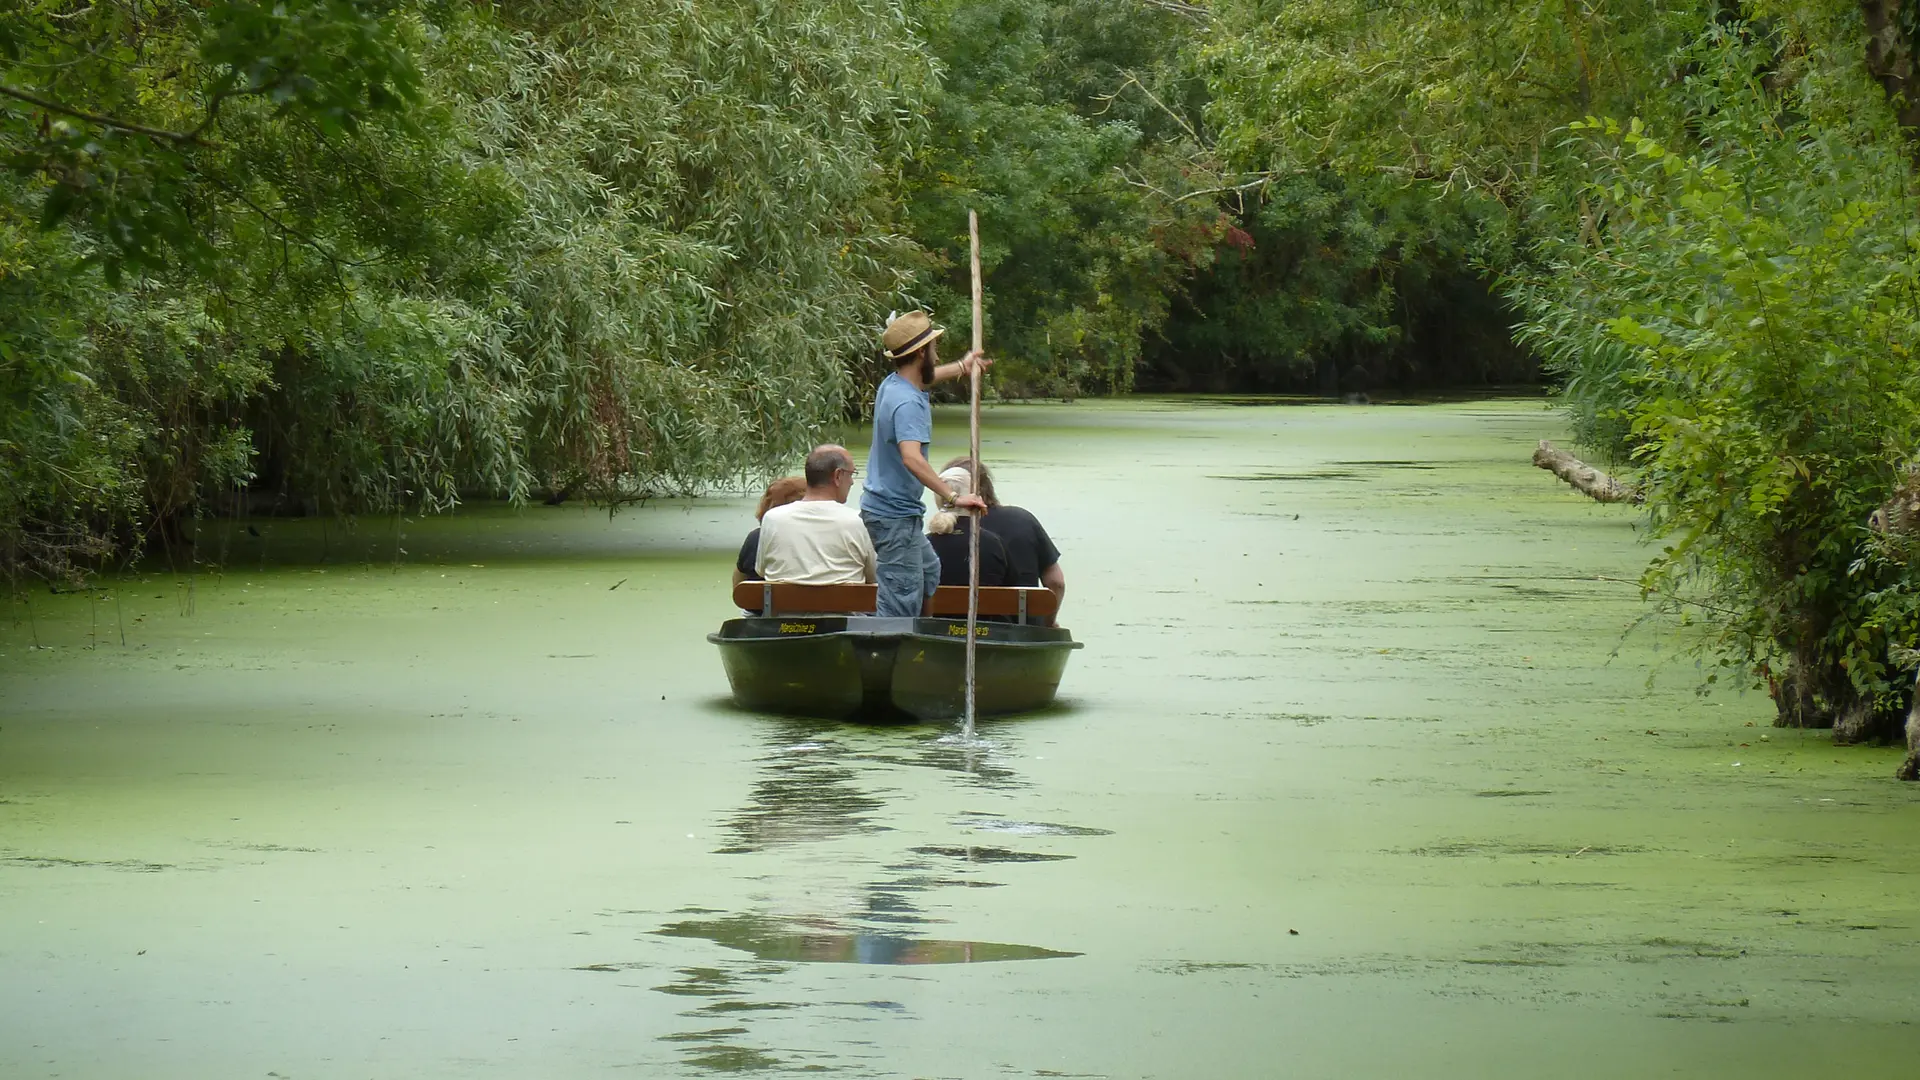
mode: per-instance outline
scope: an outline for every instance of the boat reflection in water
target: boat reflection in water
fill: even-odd
[[[655,931],[662,936],[704,939],[749,953],[759,960],[851,964],[953,964],[1074,957],[1081,954],[1016,944],[919,938],[849,930],[824,920],[783,920],[753,915],[741,915],[717,920],[679,922]]]
[[[1080,954],[1032,945],[917,936],[939,918],[924,909],[942,890],[1004,887],[984,874],[1023,873],[1015,866],[1071,860],[1072,854],[1035,848],[1105,834],[1103,830],[1016,820],[1005,813],[964,810],[949,818],[950,834],[907,813],[931,778],[936,798],[947,799],[955,787],[1001,810],[1027,785],[1008,766],[1020,736],[1004,731],[993,744],[955,744],[923,729],[847,725],[818,719],[769,720],[765,749],[743,804],[722,818],[716,855],[735,860],[757,899],[754,911],[685,907],[650,936],[711,942],[726,951],[676,955],[677,977],[653,990],[701,1002],[685,1013],[691,1029],[660,1037],[678,1048],[683,1063],[705,1070],[846,1067],[847,1046],[813,1045],[816,1024],[907,1014],[909,1006],[881,998],[844,1000],[819,994],[817,981],[798,973],[794,965],[932,966],[1073,958]],[[835,910],[818,910],[821,895],[840,897]],[[787,1020],[803,1013],[812,1019],[796,1027]],[[616,963],[593,970],[624,970]]]
[[[940,770],[953,774],[966,785],[988,791],[1006,791],[1024,786],[993,752],[954,744],[917,732],[895,729],[859,729],[832,722],[790,719],[775,723],[768,739],[769,747],[745,804],[725,821],[723,828],[730,841],[716,850],[722,854],[748,854],[800,843],[817,843],[888,830],[878,819],[886,805],[879,793],[860,784],[897,767]]]

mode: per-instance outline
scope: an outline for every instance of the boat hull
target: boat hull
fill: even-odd
[[[788,616],[729,620],[709,640],[718,646],[736,702],[745,708],[800,716],[881,721],[955,719],[964,713],[966,628],[963,620],[886,618],[867,616]],[[977,641],[976,713],[984,717],[1034,711],[1052,703],[1071,651],[1082,647],[1063,629],[1005,623],[980,623]]]

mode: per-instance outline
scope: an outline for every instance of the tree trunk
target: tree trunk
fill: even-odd
[[[1905,733],[1908,752],[1907,756],[1896,772],[1896,779],[1908,781],[1920,780],[1920,675],[1917,675],[1914,697],[1908,713],[1905,725]]]
[[[1870,698],[1862,698],[1855,694],[1849,694],[1834,714],[1833,727],[1833,739],[1836,745],[1852,745],[1871,742],[1883,734],[1886,725],[1885,720]]]
[[[1882,85],[1901,125],[1911,131],[1920,129],[1920,89],[1914,86],[1915,65],[1913,45],[1900,24],[1903,5],[1916,0],[1862,0],[1861,6],[1869,36],[1866,48],[1866,63],[1869,74]]]
[[[1832,716],[1823,714],[1810,687],[1801,672],[1800,665],[1790,665],[1785,674],[1768,676],[1770,695],[1776,704],[1776,718],[1773,726],[1784,728],[1826,728],[1832,725]]]
[[[1768,674],[1769,692],[1777,706],[1776,727],[1820,729],[1831,728],[1836,746],[1883,742],[1893,737],[1899,717],[1878,707],[1872,697],[1860,695],[1843,670],[1836,668],[1815,672],[1814,649],[1801,648],[1784,674]],[[1920,730],[1910,714],[1908,724],[1910,747]]]
[[[1550,471],[1579,491],[1598,501],[1606,503],[1640,503],[1644,496],[1637,488],[1622,483],[1606,473],[1588,465],[1567,451],[1558,449],[1551,441],[1541,440],[1533,456],[1533,465]]]

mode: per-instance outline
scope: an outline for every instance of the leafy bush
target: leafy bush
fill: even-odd
[[[1546,271],[1530,284],[1536,341],[1569,343],[1569,387],[1599,417],[1615,421],[1641,477],[1654,534],[1667,543],[1647,571],[1644,586],[1688,615],[1705,615],[1705,644],[1728,666],[1766,679],[1787,725],[1840,725],[1842,737],[1862,736],[1897,702],[1906,682],[1888,668],[1889,645],[1910,643],[1920,621],[1920,579],[1870,541],[1867,522],[1920,449],[1920,246],[1906,144],[1850,47],[1789,36],[1784,30],[1724,23],[1710,26],[1680,58],[1690,75],[1677,95],[1689,125],[1661,141],[1642,124],[1594,118],[1572,125],[1594,169],[1581,195],[1598,227],[1545,245]]]

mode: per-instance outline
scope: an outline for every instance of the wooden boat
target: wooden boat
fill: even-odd
[[[735,604],[760,614],[729,620],[707,639],[718,646],[736,702],[746,708],[818,718],[877,720],[948,720],[963,715],[967,589],[943,586],[935,596],[930,618],[875,617],[875,585],[812,586],[745,581],[734,588]],[[987,716],[1033,711],[1052,703],[1070,652],[1081,647],[1067,630],[1042,624],[1057,610],[1057,598],[1044,588],[981,588],[979,614],[1012,620],[977,623],[976,714]]]

